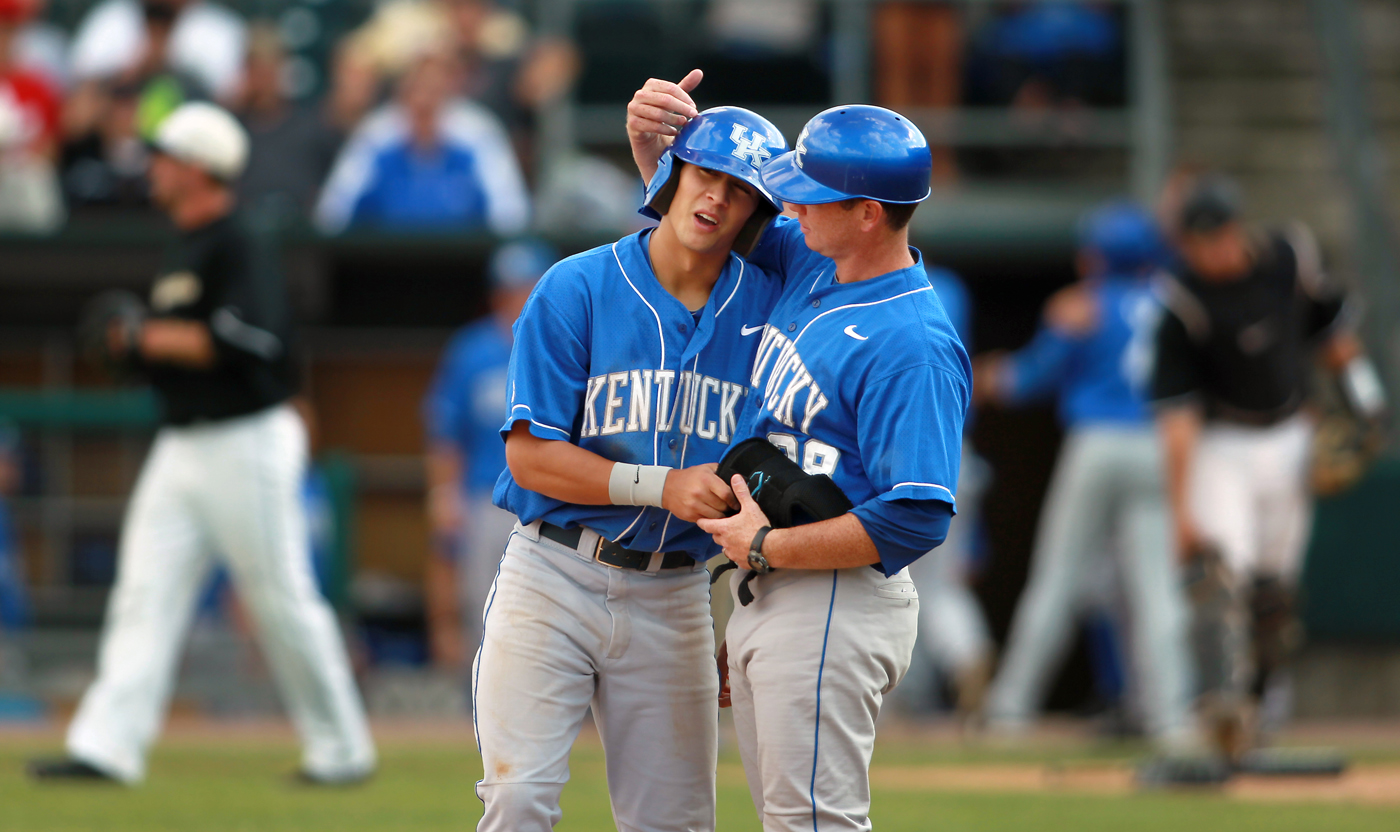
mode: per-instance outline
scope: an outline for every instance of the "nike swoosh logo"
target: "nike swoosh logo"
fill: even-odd
[[[868,340],[867,336],[859,335],[855,330],[856,325],[853,324],[846,327],[843,331],[845,334],[857,340],[863,341]]]
[[[755,333],[763,329],[765,325],[759,325],[757,326],[741,326],[741,336],[747,336]]]

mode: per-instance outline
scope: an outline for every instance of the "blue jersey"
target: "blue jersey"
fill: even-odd
[[[927,276],[920,253],[911,249],[916,261],[912,267],[851,284],[836,283],[834,262],[808,249],[798,223],[780,217],[752,258],[781,271],[785,282],[783,295],[769,318],[750,378],[754,389],[745,410],[744,433],[765,437],[811,473],[828,473],[856,506],[854,511],[877,546],[884,571],[891,575],[942,541],[922,539],[920,527],[931,527],[941,514],[943,534],[955,503],[964,421],[970,398],[971,372],[968,356]],[[911,515],[906,509],[932,501],[943,508],[922,505]]]
[[[1160,310],[1147,280],[1123,276],[1095,280],[1084,288],[1091,293],[1097,308],[1097,323],[1091,333],[1071,335],[1044,324],[1029,344],[1008,358],[1009,398],[1014,402],[1023,402],[1058,393],[1060,418],[1067,428],[1087,423],[1146,424],[1151,418],[1145,402],[1145,385],[1151,366],[1153,341]]]
[[[508,381],[509,408],[503,435],[518,421],[528,421],[531,434],[544,439],[568,441],[609,460],[680,468],[719,461],[737,437],[738,422],[748,391],[748,373],[767,317],[781,288],[773,277],[732,255],[698,318],[660,285],[650,265],[648,230],[559,262],[541,279],[515,326]],[[720,551],[708,534],[656,507],[569,504],[519,487],[507,468],[497,482],[493,501],[528,523],[541,519],[563,527],[581,525],[630,548],[648,551],[685,551],[706,559]]]
[[[506,404],[507,369],[511,348],[511,336],[492,316],[459,329],[445,349],[439,367],[423,404],[423,414],[428,435],[432,440],[453,443],[463,454],[462,488],[468,494],[490,493],[506,465],[505,450],[499,434],[500,420]]]

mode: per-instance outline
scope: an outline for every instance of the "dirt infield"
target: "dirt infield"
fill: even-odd
[[[877,789],[961,792],[1071,793],[1111,795],[1135,792],[1132,768],[1121,763],[1060,765],[1023,764],[934,765],[926,766],[875,766],[871,772],[872,786]],[[1354,766],[1339,777],[1285,777],[1239,776],[1218,791],[1240,800],[1269,802],[1344,802],[1377,805],[1400,805],[1400,764]]]

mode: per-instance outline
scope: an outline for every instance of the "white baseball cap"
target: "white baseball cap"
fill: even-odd
[[[231,182],[240,176],[247,162],[249,141],[246,131],[228,111],[207,102],[189,102],[178,107],[159,124],[152,145],[160,152],[203,169],[212,176],[226,182]]]

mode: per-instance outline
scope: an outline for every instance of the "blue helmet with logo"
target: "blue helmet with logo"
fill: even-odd
[[[1137,273],[1161,264],[1166,252],[1158,226],[1151,215],[1136,203],[1126,200],[1115,200],[1096,207],[1082,216],[1079,225],[1079,247],[1097,252],[1107,271],[1115,273]]]
[[[797,204],[822,204],[857,198],[904,204],[920,203],[931,194],[932,156],[924,135],[906,118],[888,109],[869,105],[849,105],[829,109],[813,117],[802,130],[794,150],[764,165],[761,178],[768,189],[782,201]]]
[[[678,183],[679,161],[725,173],[753,186],[761,198],[752,217],[735,242],[734,249],[742,254],[752,249],[762,232],[782,208],[781,202],[770,193],[760,177],[760,166],[773,157],[786,152],[788,145],[780,131],[769,121],[749,110],[737,107],[718,107],[705,110],[688,122],[659,160],[658,169],[648,185],[640,214],[658,220],[668,210]]]

